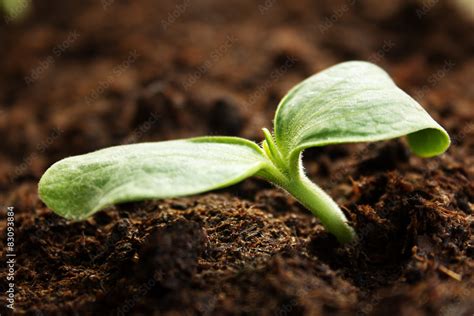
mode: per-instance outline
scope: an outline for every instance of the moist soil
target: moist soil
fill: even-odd
[[[472,234],[474,203],[474,28],[464,10],[457,10],[453,2],[393,1],[388,2],[320,1],[221,1],[142,1],[34,1],[34,12],[22,22],[0,24],[0,130],[2,141],[0,154],[1,258],[6,258],[6,207],[15,207],[16,296],[15,305],[17,314],[44,315],[132,314],[201,315],[474,315],[474,238]],[[338,201],[359,236],[357,243],[341,246],[325,231],[320,222],[291,197],[259,179],[250,179],[227,189],[190,197],[119,205],[99,213],[84,222],[69,222],[51,212],[37,197],[37,182],[47,167],[59,159],[113,145],[205,135],[233,135],[261,141],[261,127],[270,127],[278,101],[291,86],[308,76],[338,62],[352,59],[370,60],[384,67],[401,87],[416,98],[449,132],[454,142],[446,154],[434,159],[420,159],[410,153],[404,140],[323,147],[305,151],[304,162],[308,174]],[[6,264],[0,268],[0,291],[6,293]],[[1,295],[1,308],[5,313],[5,295]]]

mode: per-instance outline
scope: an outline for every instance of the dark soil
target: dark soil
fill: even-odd
[[[281,1],[72,1],[35,1],[33,14],[22,23],[0,23],[0,133],[2,140],[0,155],[1,258],[5,258],[6,206],[15,207],[17,269],[16,276],[16,312],[37,315],[93,314],[250,315],[474,315],[474,85],[474,25],[449,1]],[[50,212],[37,198],[37,181],[48,166],[61,158],[116,144],[214,134],[237,135],[261,141],[261,127],[269,127],[278,101],[296,82],[330,65],[349,59],[370,60],[384,67],[401,87],[413,95],[449,132],[454,142],[447,153],[436,159],[420,159],[410,154],[403,140],[312,149],[305,153],[305,165],[311,177],[337,199],[359,234],[358,244],[339,246],[312,215],[285,194],[256,178],[224,190],[194,197],[120,205],[99,213],[85,222],[71,223]],[[6,267],[3,263],[0,272],[1,309],[5,311]]]

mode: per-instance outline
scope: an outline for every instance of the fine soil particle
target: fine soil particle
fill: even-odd
[[[20,23],[0,22],[0,132],[3,140],[0,155],[0,203],[3,211],[9,206],[15,207],[16,313],[36,315],[100,314],[229,315],[472,315],[474,311],[474,102],[472,78],[474,71],[474,27],[463,9],[456,9],[455,2],[391,1],[384,4],[372,1],[218,1],[139,1],[35,1],[32,15]],[[37,197],[37,181],[46,168],[58,159],[112,145],[214,134],[240,136],[260,141],[262,127],[270,127],[278,101],[292,85],[321,69],[346,59],[367,59],[384,67],[399,85],[421,102],[431,115],[447,129],[452,138],[452,147],[441,158],[421,159],[411,155],[404,140],[324,147],[305,151],[304,165],[311,178],[335,197],[357,232],[358,241],[343,247],[324,230],[319,221],[284,192],[255,178],[226,189],[193,197],[117,205],[83,222],[69,222],[52,213]],[[0,257],[6,257],[6,218],[2,215]],[[0,293],[5,293],[7,269],[4,264],[0,269]],[[2,314],[6,303],[4,294],[0,296]]]

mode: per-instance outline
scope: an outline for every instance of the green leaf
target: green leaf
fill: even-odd
[[[280,102],[275,118],[275,135],[277,146],[285,158],[296,156],[305,148],[333,144],[359,142],[370,142],[394,138],[407,135],[409,144],[414,153],[423,157],[429,157],[441,154],[449,147],[450,141],[448,134],[416,101],[396,86],[387,73],[374,64],[357,61],[338,64],[307,79],[293,88]]]
[[[112,147],[87,154],[64,159],[51,166],[39,181],[39,195],[46,205],[57,213],[69,219],[81,220],[98,211],[115,203],[191,195],[231,185],[253,175],[268,164],[261,149],[254,142],[232,137],[202,137],[192,139],[127,145]]]
[[[29,9],[31,4],[31,0],[0,0],[0,7],[4,7],[3,8],[8,19],[11,19],[16,21],[19,20],[24,17]]]

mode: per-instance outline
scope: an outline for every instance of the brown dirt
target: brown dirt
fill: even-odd
[[[339,1],[205,1],[195,2],[146,1],[116,1],[35,1],[34,15],[19,24],[0,24],[0,131],[2,138],[0,157],[0,205],[15,207],[17,268],[16,279],[16,312],[39,315],[64,314],[269,315],[473,315],[474,311],[474,220],[474,84],[474,25],[446,2],[426,1],[425,9],[416,1],[365,2]],[[344,145],[307,150],[304,163],[311,177],[331,193],[342,206],[359,234],[359,244],[340,246],[311,215],[286,194],[255,178],[227,189],[194,197],[119,205],[81,223],[70,223],[52,213],[37,199],[37,180],[49,165],[63,157],[121,143],[178,138],[209,134],[236,135],[261,140],[260,127],[269,127],[278,101],[293,84],[331,64],[350,59],[370,59],[387,69],[401,87],[418,98],[425,107],[452,134],[453,146],[440,158],[425,160],[411,156],[402,140],[371,144]],[[1,257],[5,258],[6,219],[1,215]],[[0,269],[0,293],[6,292],[4,264]],[[170,14],[179,12],[173,23],[166,22]],[[3,312],[6,297],[0,295]]]

